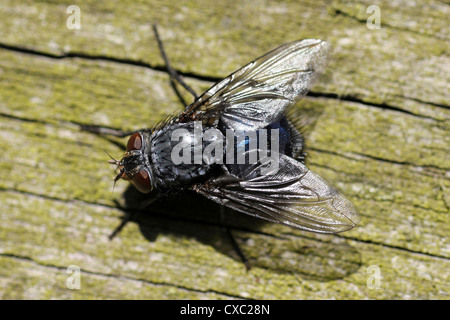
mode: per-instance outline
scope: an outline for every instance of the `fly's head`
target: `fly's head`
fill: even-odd
[[[152,178],[152,174],[148,158],[145,151],[147,147],[145,144],[144,133],[136,132],[129,139],[127,144],[126,151],[121,160],[116,160],[112,158],[109,163],[117,165],[118,174],[114,177],[114,184],[121,178],[130,181],[141,193],[148,193],[152,191],[154,187],[154,183]]]

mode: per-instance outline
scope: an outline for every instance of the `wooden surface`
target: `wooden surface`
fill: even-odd
[[[81,8],[81,30],[67,29],[67,1],[0,1],[0,220],[0,298],[5,299],[337,299],[449,299],[450,242],[449,237],[450,184],[449,25],[450,6],[443,1],[426,1],[415,6],[408,1],[380,1],[381,30],[368,29],[366,22],[371,1],[242,1],[70,1]],[[172,90],[150,26],[158,22],[160,31],[172,64],[199,93],[240,66],[283,43],[302,38],[328,39],[334,49],[327,71],[312,90],[312,94],[296,105],[305,124],[310,168],[330,180],[359,208],[363,220],[355,230],[334,236],[317,235],[274,224],[262,223],[235,213],[227,213],[226,220],[253,268],[247,272],[235,253],[220,223],[218,206],[191,195],[160,201],[147,210],[139,211],[114,240],[108,241],[108,235],[120,223],[124,207],[131,208],[140,196],[122,180],[112,193],[113,169],[104,150],[120,158],[126,139],[111,139],[80,131],[80,124],[97,125],[128,130],[154,126],[160,118],[183,109]],[[81,268],[81,289],[75,290],[67,288],[67,267],[74,264]],[[377,289],[370,285],[373,267],[381,272]]]

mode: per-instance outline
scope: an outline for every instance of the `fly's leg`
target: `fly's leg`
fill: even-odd
[[[117,146],[121,149],[125,149],[126,146],[121,143],[118,142],[111,138],[108,138],[108,136],[112,136],[121,138],[129,136],[137,132],[151,132],[151,129],[146,128],[132,131],[123,131],[119,129],[115,129],[103,127],[95,125],[84,125],[80,124],[79,126],[81,131],[84,131],[92,133],[98,135],[102,136],[111,143],[116,145]]]
[[[248,260],[240,248],[229,227],[225,225],[224,221],[225,219],[225,207],[221,205],[220,210],[220,218],[222,226],[227,234],[229,238],[233,248],[245,266],[248,272],[251,268],[250,264],[249,264]]]
[[[165,63],[167,71],[170,74],[171,84],[174,90],[178,97],[185,107],[188,106],[176,87],[175,82],[177,82],[187,90],[194,98],[196,101],[198,98],[198,96],[194,90],[190,86],[186,84],[182,78],[171,66],[160,37],[157,28],[157,24],[153,24],[153,29],[155,36],[156,40],[157,40],[161,55]]]
[[[171,66],[169,60],[165,51],[164,46],[159,35],[156,24],[154,24],[153,29],[160,51],[162,57],[166,65],[166,69],[170,76],[171,84],[176,94],[186,109],[188,105],[178,90],[176,86],[176,82],[182,86],[193,96],[195,100],[198,99],[198,96],[194,90],[190,86],[186,84],[182,78]],[[87,125],[79,124],[81,130],[97,134],[113,136],[123,138],[131,135],[137,132],[151,132],[151,129],[142,129],[131,131],[123,131],[119,129],[115,129],[93,125]]]
[[[99,126],[95,125],[86,125],[80,124],[80,129],[83,131],[91,132],[92,133],[119,137],[121,138],[129,136],[137,132],[151,132],[151,129],[146,128],[132,131],[123,131],[123,130],[104,127]]]

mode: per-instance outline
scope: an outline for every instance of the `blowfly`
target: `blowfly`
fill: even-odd
[[[118,173],[115,178],[115,182],[121,178],[128,180],[142,193],[160,194],[168,190],[192,190],[207,198],[224,206],[258,218],[300,229],[320,233],[337,233],[351,229],[359,223],[360,217],[354,205],[340,192],[322,177],[308,169],[305,163],[305,151],[304,138],[295,125],[295,121],[289,115],[289,107],[306,94],[319,74],[323,71],[329,50],[328,42],[315,39],[300,40],[284,44],[249,63],[214,85],[199,97],[170,66],[155,27],[158,42],[170,75],[193,94],[194,102],[186,106],[184,111],[150,129],[139,130],[132,133],[127,144],[126,151],[121,160],[111,160],[117,167]]]

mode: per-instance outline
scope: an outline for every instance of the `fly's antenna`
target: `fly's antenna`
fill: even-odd
[[[120,161],[119,161],[114,158],[104,149],[102,150],[112,159],[107,161],[109,162],[107,163],[119,165]]]

